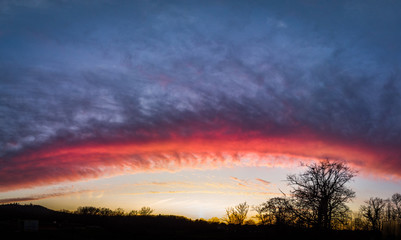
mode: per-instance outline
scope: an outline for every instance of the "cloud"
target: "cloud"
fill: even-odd
[[[289,9],[275,0],[268,7],[239,3],[177,4],[173,2],[160,5],[141,1],[121,5],[106,1],[97,5],[72,3],[68,11],[59,3],[40,2],[41,10],[37,7],[19,8],[9,2],[13,9],[0,18],[0,47],[4,50],[0,58],[0,183],[0,191],[143,171],[176,171],[187,168],[206,169],[237,165],[248,166],[289,166],[300,159],[310,160],[328,157],[346,160],[353,166],[378,175],[400,177],[401,163],[401,110],[400,50],[401,37],[397,31],[401,18],[390,8],[379,8],[378,15],[368,14],[376,3],[369,1],[364,5],[338,2],[326,5],[295,3],[300,10],[288,16]],[[386,38],[376,38],[377,30]]]
[[[230,177],[230,180],[234,181],[235,185],[231,182],[225,182],[203,181],[202,182],[184,181],[149,182],[145,181],[132,184],[127,184],[120,187],[125,189],[128,187],[134,187],[137,189],[135,193],[127,193],[130,195],[132,194],[137,195],[150,194],[181,193],[208,193],[212,194],[223,193],[221,194],[228,193],[233,194],[238,193],[238,195],[244,195],[244,192],[253,193],[259,194],[261,192],[265,192],[269,194],[277,194],[272,192],[270,188],[271,184],[266,184],[266,182],[260,183],[256,178],[256,181],[250,180],[245,180],[234,177]]]
[[[196,191],[181,190],[177,191],[149,191],[143,192],[127,193],[123,195],[138,195],[159,194],[208,194],[229,195],[275,195],[279,195],[279,193],[268,192],[264,191],[257,192],[241,191],[243,192],[237,191],[212,191],[202,190]]]
[[[229,177],[236,182],[239,186],[243,187],[247,187],[248,184],[247,181],[239,179],[235,177]]]
[[[271,184],[270,182],[258,178],[254,179],[257,181],[249,180],[245,180],[234,177],[230,177],[232,180],[236,182],[238,186],[242,189],[245,189],[251,191],[256,191],[254,192],[260,191],[264,191],[268,192],[270,190]]]
[[[25,197],[20,197],[6,198],[0,199],[0,204],[3,204],[20,202],[35,201],[45,199],[58,197],[71,195],[76,194],[84,193],[87,192],[91,192],[88,190],[81,190],[81,191],[61,192],[50,193],[42,194],[38,194],[32,195]]]
[[[271,185],[271,182],[258,178],[255,179],[263,184],[267,185]]]

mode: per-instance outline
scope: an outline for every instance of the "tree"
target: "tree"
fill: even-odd
[[[306,166],[308,170],[298,175],[288,175],[287,180],[292,188],[291,192],[295,200],[295,207],[293,210],[299,219],[309,225],[319,228],[331,229],[333,221],[341,218],[343,214],[347,212],[349,208],[344,204],[350,201],[355,197],[355,192],[345,185],[357,174],[352,170],[343,162],[334,162],[327,159],[317,163],[313,163]]]
[[[267,211],[266,207],[266,203],[262,203],[262,204],[254,206],[253,207],[252,209],[257,212],[256,216],[254,217],[258,220],[259,224],[264,225],[273,223],[272,222],[269,214]]]
[[[148,216],[152,214],[154,210],[149,207],[142,207],[138,212],[139,215],[144,216]]]
[[[222,220],[227,223],[230,224],[236,224],[240,225],[244,224],[245,219],[246,219],[249,208],[249,205],[245,202],[240,204],[239,204],[233,208],[231,207],[226,209],[226,214],[223,218]]]
[[[99,211],[99,215],[104,216],[111,216],[113,215],[113,211],[111,209],[107,208],[100,208]]]
[[[139,215],[144,216],[148,216],[152,214],[154,210],[154,209],[149,208],[151,207],[144,207],[146,206],[143,207],[139,210],[133,210],[128,213],[128,216],[137,216]]]
[[[127,214],[129,215],[127,216],[137,216],[138,214],[138,210],[133,210]]]
[[[78,207],[78,208],[75,212],[76,214],[85,215],[89,215],[106,216],[111,216],[113,215],[113,211],[111,209],[107,208],[100,208],[89,206],[85,206],[83,207]]]
[[[384,203],[383,218],[384,221],[390,221],[395,220],[396,216],[395,215],[395,209],[391,200],[390,199],[386,199],[385,198]]]
[[[76,209],[76,214],[85,215],[99,215],[100,211],[100,209],[95,207],[89,206],[85,206],[83,207],[78,207],[77,211]]]
[[[381,220],[382,220],[386,203],[383,199],[375,197],[376,198],[371,198],[367,201],[365,201],[366,205],[362,205],[360,209],[360,211],[362,215],[370,224],[372,229],[375,230],[379,230],[381,225]]]
[[[397,193],[396,193],[392,195],[391,200],[393,206],[395,219],[398,219],[396,220],[401,221],[401,194]]]
[[[349,207],[344,204],[340,204],[342,205],[339,205],[336,211],[332,213],[332,215],[331,220],[332,218],[331,228],[335,229],[339,229],[343,230],[345,228],[350,227],[352,220],[352,212],[349,208]]]
[[[206,221],[209,223],[220,223],[220,219],[217,217],[213,217],[209,219]]]
[[[280,197],[276,197],[270,199],[266,202],[252,208],[257,212],[256,217],[262,225],[265,224],[290,224],[293,220],[292,215],[290,209],[290,203],[288,199]]]
[[[124,209],[120,208],[115,209],[117,210],[112,211],[112,215],[115,216],[124,216],[125,212]]]

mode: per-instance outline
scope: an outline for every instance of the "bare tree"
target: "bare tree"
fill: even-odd
[[[115,209],[117,210],[112,211],[112,215],[115,216],[123,216],[125,213],[124,209],[120,208]]]
[[[397,193],[396,193],[392,195],[391,200],[393,207],[393,213],[396,220],[401,221],[401,194]]]
[[[269,210],[273,218],[273,222],[276,224],[289,224],[294,221],[292,214],[291,208],[292,208],[291,202],[286,198],[281,197],[277,197],[275,198],[271,198],[267,203],[267,207]]]
[[[107,208],[103,208],[105,207],[99,209],[99,215],[104,216],[111,216],[113,215],[113,211],[111,209]]]
[[[375,197],[376,198],[371,198],[367,201],[365,201],[366,205],[362,205],[360,209],[360,211],[362,215],[370,224],[372,229],[375,230],[380,230],[381,223],[384,213],[384,211],[386,203],[383,199]]]
[[[152,214],[154,210],[149,207],[142,207],[138,212],[138,214],[144,216],[148,216]]]
[[[389,199],[385,199],[384,202],[385,205],[383,211],[383,220],[386,221],[391,221],[395,220],[396,216],[395,215],[395,209],[393,204],[391,200]]]
[[[137,216],[138,214],[138,210],[133,210],[129,212],[128,215],[129,216]]]
[[[231,207],[226,209],[226,215],[221,219],[225,222],[229,224],[236,224],[240,225],[244,224],[245,219],[246,219],[249,208],[249,205],[245,202],[240,204],[239,204],[233,208]]]
[[[259,220],[260,224],[288,224],[293,222],[293,218],[292,213],[290,207],[290,203],[288,199],[281,197],[276,197],[270,199],[266,202],[252,208],[257,212],[256,218]]]
[[[333,221],[341,217],[348,209],[345,204],[350,201],[355,197],[355,192],[345,185],[356,175],[356,172],[352,170],[343,162],[334,162],[327,159],[318,163],[314,163],[307,165],[307,169],[305,172],[298,175],[288,175],[287,178],[290,186],[292,186],[292,193],[295,199],[296,208],[293,209],[298,218],[306,223],[318,228],[324,228],[328,229],[332,228]]]
[[[124,215],[124,211],[122,208],[118,208],[114,211],[108,208],[100,208],[89,206],[86,206],[82,207],[78,207],[78,208],[75,212],[76,214],[85,215],[107,216],[122,216]]]
[[[345,230],[343,229],[351,228],[352,220],[352,212],[349,208],[349,207],[344,204],[341,204],[338,209],[333,213],[331,227],[334,229]]]
[[[86,206],[82,207],[78,207],[78,208],[75,212],[76,214],[85,215],[100,215],[99,212],[100,214],[100,209],[95,207],[89,206]]]
[[[256,216],[255,217],[261,225],[272,224],[272,221],[268,211],[267,212],[266,203],[261,203],[263,204],[257,205],[252,207],[253,210],[257,212]]]

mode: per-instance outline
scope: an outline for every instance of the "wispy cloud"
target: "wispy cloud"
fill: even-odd
[[[231,177],[231,179],[235,181],[238,185],[243,187],[247,187],[248,184],[247,181],[239,179],[235,177]]]
[[[269,186],[267,187],[265,182],[261,183],[256,180],[244,180],[234,177],[230,177],[230,181],[223,181],[217,182],[203,181],[199,182],[185,181],[180,182],[176,181],[156,182],[141,182],[133,184],[125,184],[121,189],[129,189],[134,186],[136,192],[127,193],[123,193],[123,195],[136,195],[159,194],[212,194],[249,195],[247,194],[265,195],[277,195],[280,193],[274,193]]]
[[[258,178],[255,179],[263,184],[268,186],[271,185],[271,182]]]
[[[265,180],[259,179],[260,178],[245,180],[234,177],[231,177],[231,179],[235,181],[237,184],[239,186],[244,189],[247,189],[251,191],[270,191],[271,183]]]
[[[270,196],[275,195],[279,195],[282,193],[268,192],[264,192],[258,191],[260,192],[238,191],[209,191],[205,190],[193,191],[180,190],[178,191],[150,191],[142,192],[126,193],[121,195],[137,195],[166,194],[206,194],[227,195],[252,195],[250,196],[259,195],[268,195]]]
[[[78,194],[90,192],[90,190],[79,190],[81,191],[62,192],[48,193],[42,194],[38,194],[30,195],[25,197],[21,197],[7,198],[0,199],[0,203],[2,204],[11,203],[21,202],[34,201],[51,198],[73,195]]]

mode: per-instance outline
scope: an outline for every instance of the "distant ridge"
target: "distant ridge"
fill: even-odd
[[[60,213],[60,212],[52,210],[42,206],[38,205],[34,205],[30,204],[31,205],[9,204],[2,204],[4,205],[0,205],[0,219],[8,218],[13,217],[23,217],[40,218],[53,216],[61,214]]]

